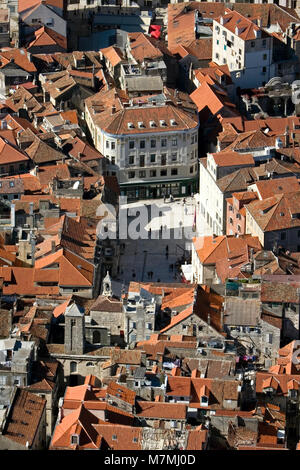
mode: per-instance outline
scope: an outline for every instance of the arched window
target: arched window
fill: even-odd
[[[86,365],[88,367],[93,367],[94,365],[94,363],[92,362],[87,362]]]
[[[94,331],[93,334],[93,344],[100,344],[101,340],[101,336],[99,331]]]
[[[73,361],[71,361],[70,366],[70,373],[74,373],[77,372],[77,362]]]

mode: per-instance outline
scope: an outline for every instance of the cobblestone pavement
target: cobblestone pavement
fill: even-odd
[[[192,237],[203,235],[211,235],[211,231],[200,214],[199,206],[194,198],[186,198],[185,205],[182,199],[174,200],[174,202],[165,201],[162,199],[141,201],[128,204],[124,207],[137,210],[140,206],[146,206],[148,213],[148,222],[144,227],[148,234],[149,239],[141,239],[133,240],[129,238],[124,240],[125,246],[124,254],[120,257],[120,270],[115,289],[120,290],[120,285],[126,288],[131,281],[136,281],[145,282],[149,281],[158,282],[180,282],[179,270],[175,266],[176,262],[182,264],[184,257],[189,263],[189,257]],[[138,214],[134,217],[129,218],[128,224],[137,217]],[[193,231],[196,213],[196,231]],[[182,233],[187,236],[182,238]],[[159,211],[163,212],[159,217]]]

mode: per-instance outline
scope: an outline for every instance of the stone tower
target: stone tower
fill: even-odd
[[[102,295],[105,296],[112,297],[112,284],[110,276],[108,270],[107,273],[105,277],[102,282]]]
[[[74,303],[67,307],[65,314],[65,329],[64,346],[65,354],[75,354],[80,355],[84,354],[85,338],[85,324],[84,313],[76,303]]]

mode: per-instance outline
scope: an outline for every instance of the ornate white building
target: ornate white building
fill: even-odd
[[[96,148],[109,160],[108,173],[117,175],[121,190],[121,195],[125,195],[130,199],[136,199],[155,198],[170,194],[177,196],[184,196],[194,192],[197,186],[198,164],[198,118],[194,106],[190,104],[190,111],[186,111],[186,105],[175,96],[164,93],[156,96],[140,97],[129,101],[121,97],[122,93],[113,89],[98,92],[85,101],[85,118]]]

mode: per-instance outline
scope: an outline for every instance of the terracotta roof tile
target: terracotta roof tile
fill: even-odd
[[[187,412],[187,406],[183,404],[172,403],[168,403],[153,401],[155,402],[147,401],[138,401],[136,407],[136,416],[140,417],[162,419],[186,420]]]
[[[46,400],[33,393],[18,388],[3,431],[3,435],[7,438],[16,442],[26,447],[26,442],[29,442],[29,447],[31,447],[33,443],[43,415],[46,404]]]

